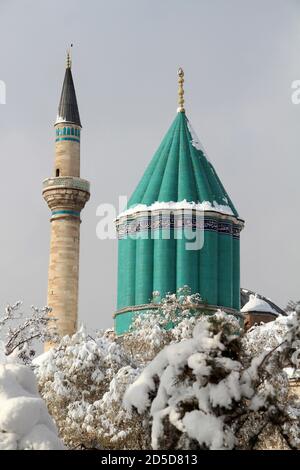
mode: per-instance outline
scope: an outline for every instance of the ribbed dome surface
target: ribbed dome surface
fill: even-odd
[[[189,202],[202,203],[206,201],[215,204],[229,206],[236,217],[239,217],[235,208],[210,161],[206,158],[205,154],[192,129],[185,113],[179,112],[168,131],[143,176],[140,182],[129,201],[128,208],[133,207],[138,204],[150,205],[156,202],[179,202],[185,200]]]

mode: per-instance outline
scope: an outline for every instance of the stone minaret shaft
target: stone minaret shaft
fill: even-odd
[[[48,306],[52,308],[51,315],[57,319],[57,328],[61,335],[72,334],[76,331],[78,311],[79,256],[80,242],[80,214],[90,196],[89,182],[80,178],[80,147],[81,125],[72,75],[70,57],[68,53],[67,65],[57,119],[55,124],[56,134],[55,159],[53,176],[43,182],[43,196],[51,211],[51,234],[48,282]]]

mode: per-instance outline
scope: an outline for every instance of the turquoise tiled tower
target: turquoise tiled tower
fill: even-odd
[[[115,315],[115,329],[117,334],[122,334],[128,331],[134,315],[154,307],[152,293],[157,292],[156,302],[168,293],[175,293],[178,288],[189,286],[193,293],[201,293],[204,310],[216,310],[219,306],[229,312],[235,312],[240,309],[240,232],[244,225],[210,161],[209,161],[190,124],[183,106],[183,71],[179,68],[179,106],[177,115],[129,201],[127,211],[119,215],[116,222],[119,241],[118,278],[118,309]],[[194,238],[202,242],[191,249],[190,241]]]

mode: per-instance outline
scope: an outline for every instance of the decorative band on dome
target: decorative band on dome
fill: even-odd
[[[205,216],[203,214],[194,212],[192,213],[159,213],[139,216],[136,218],[125,218],[117,223],[116,227],[118,239],[121,239],[140,234],[140,233],[155,232],[159,230],[183,230],[187,228],[193,231],[200,230],[209,231],[232,236],[235,238],[239,239],[242,226],[234,223],[228,220],[220,220]]]

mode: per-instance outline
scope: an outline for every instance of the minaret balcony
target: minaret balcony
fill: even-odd
[[[55,177],[49,178],[43,181],[43,196],[52,212],[53,211],[60,209],[76,211],[80,212],[83,208],[90,197],[90,183],[86,180],[76,177],[69,177]]]
[[[89,193],[90,191],[90,183],[86,180],[76,177],[70,177],[64,176],[66,177],[52,177],[44,180],[43,183],[43,191],[57,187],[62,187],[74,189],[78,189]]]

